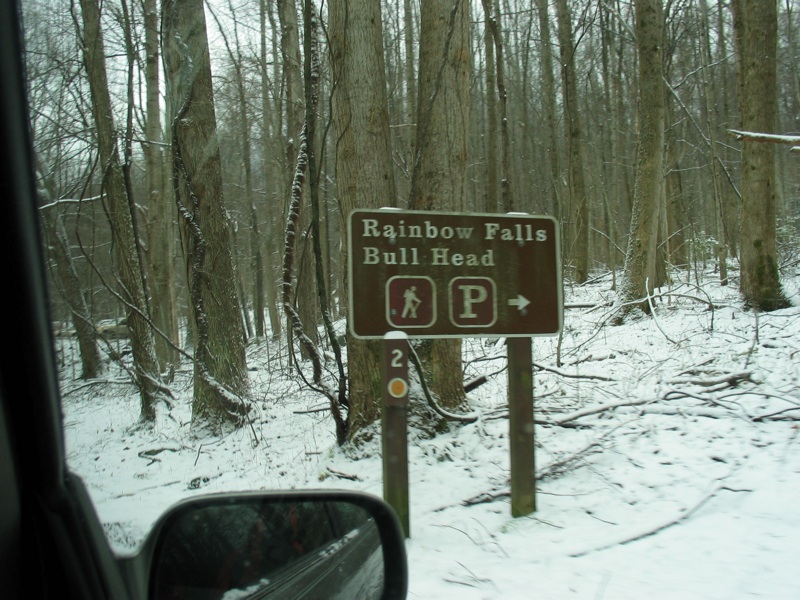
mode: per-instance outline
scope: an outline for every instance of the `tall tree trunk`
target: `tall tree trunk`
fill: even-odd
[[[546,138],[546,152],[549,168],[549,179],[550,199],[547,205],[552,214],[562,223],[565,217],[562,205],[561,181],[558,148],[556,132],[557,128],[557,120],[555,107],[556,101],[556,90],[552,67],[552,47],[548,6],[548,0],[537,0],[537,9],[541,40],[540,45],[540,62],[542,89],[543,118]]]
[[[259,0],[260,26],[260,65],[261,87],[262,125],[263,134],[262,143],[264,177],[266,182],[265,189],[264,207],[269,207],[270,203],[269,188],[275,185],[275,181],[271,179],[271,171],[269,164],[272,153],[273,140],[270,136],[272,113],[277,111],[270,104],[270,95],[268,69],[267,28],[267,21],[270,17],[267,0]],[[281,330],[281,321],[279,312],[277,308],[276,271],[273,256],[275,233],[275,219],[270,216],[265,226],[265,245],[266,250],[263,255],[264,259],[264,286],[266,298],[265,302],[269,316],[272,336],[279,337]],[[276,197],[283,197],[280,193]]]
[[[767,311],[783,308],[789,305],[781,286],[776,251],[775,153],[773,144],[745,139],[743,143],[741,192],[743,201],[740,236],[740,288],[746,304],[756,309]],[[734,15],[734,34],[737,57],[741,130],[762,133],[775,133],[777,94],[776,73],[777,7],[774,1],[748,0],[734,0],[732,4]]]
[[[305,107],[305,125],[307,140],[308,182],[309,202],[311,210],[310,232],[313,252],[313,279],[315,284],[316,298],[328,341],[334,354],[338,373],[338,384],[336,392],[329,393],[332,414],[336,427],[337,442],[341,445],[347,440],[347,422],[343,413],[348,403],[346,377],[339,339],[334,329],[329,306],[328,283],[325,273],[322,245],[320,198],[320,171],[317,164],[316,138],[317,111],[320,81],[319,24],[314,0],[304,0],[303,11]]]
[[[69,310],[78,343],[82,367],[81,379],[91,379],[97,377],[102,367],[102,361],[97,342],[97,330],[92,320],[86,297],[73,261],[63,216],[59,211],[59,204],[50,204],[57,199],[55,183],[51,176],[47,174],[38,156],[36,156],[36,168],[44,189],[39,193],[44,205],[49,205],[48,209],[42,211],[42,222],[45,235],[47,254],[53,263],[56,280]]]
[[[641,298],[652,289],[655,279],[657,229],[659,221],[663,181],[664,131],[665,121],[665,94],[663,82],[663,66],[662,45],[663,15],[660,0],[635,0],[637,45],[639,56],[639,135],[632,221],[623,277],[620,284],[618,302],[629,305],[621,310],[620,319],[634,307],[629,304]],[[636,304],[642,311],[649,312],[647,300]]]
[[[717,7],[717,33],[715,61],[719,64],[718,86],[721,91],[720,98],[720,127],[729,128],[734,125],[734,112],[730,98],[733,94],[735,75],[730,54],[734,51],[729,45],[729,37],[726,33],[725,13],[729,10],[721,0]],[[739,250],[739,222],[741,207],[741,198],[740,194],[726,172],[725,183],[722,188],[723,194],[724,215],[726,219],[724,225],[729,245],[730,256],[738,258]],[[739,159],[739,155],[734,159],[734,151],[730,144],[722,144],[721,158],[726,166]]]
[[[258,217],[255,205],[251,150],[250,121],[248,113],[248,101],[243,70],[243,59],[238,31],[238,23],[234,18],[233,25],[233,47],[226,34],[221,34],[234,70],[237,108],[237,121],[245,183],[244,199],[245,209],[249,214],[250,222],[248,233],[250,244],[250,252],[252,295],[252,310],[256,336],[263,337],[265,332],[264,277]],[[240,288],[240,297],[246,329],[249,337],[252,330],[243,282]],[[238,247],[234,264],[239,266]],[[229,4],[231,13],[235,13],[234,7]],[[233,232],[238,233],[233,227]]]
[[[471,56],[469,42],[469,3],[465,0],[428,0],[421,5],[420,57],[417,123],[417,150],[412,178],[409,208],[419,210],[449,210],[462,211],[466,209],[468,179],[466,172],[468,153],[469,107],[469,87],[471,76]],[[449,340],[433,340],[430,345],[431,386],[444,406],[453,407],[461,405],[465,400],[461,362],[461,339]]]
[[[700,62],[703,66],[702,77],[705,104],[706,132],[709,141],[711,174],[715,211],[715,229],[717,258],[720,280],[722,286],[728,285],[727,260],[729,246],[727,242],[728,238],[725,226],[726,222],[724,197],[722,191],[722,175],[719,156],[717,150],[716,124],[720,121],[716,80],[707,74],[712,64],[712,58],[709,29],[708,8],[705,0],[698,0],[698,6],[701,23],[700,24]]]
[[[243,330],[232,256],[230,234],[225,213],[220,154],[218,144],[205,14],[202,0],[165,0],[163,8],[163,49],[169,104],[174,112],[170,115],[175,191],[179,214],[184,224],[187,238],[186,261],[195,331],[193,426],[219,434],[227,423],[240,424],[248,406],[243,398],[248,389]]]
[[[108,212],[114,243],[116,265],[119,275],[120,295],[125,305],[127,323],[130,335],[135,375],[141,398],[141,419],[147,423],[155,420],[155,403],[159,385],[152,332],[150,323],[142,269],[134,232],[132,206],[124,181],[123,172],[118,153],[117,138],[107,81],[103,38],[100,26],[100,10],[97,0],[81,0],[84,29],[82,42],[92,101],[92,110],[95,122],[100,162],[103,173],[103,183],[108,203]]]
[[[411,0],[403,0],[403,22],[405,57],[405,71],[404,76],[406,92],[405,105],[405,121],[408,125],[407,129],[406,144],[402,149],[406,164],[405,177],[396,181],[398,191],[404,198],[408,198],[410,194],[410,181],[416,150],[416,128],[415,124],[417,103],[417,63],[415,51],[418,47],[416,43],[415,28],[416,19]],[[388,206],[397,206],[395,201]]]
[[[562,75],[569,177],[569,214],[574,216],[575,221],[572,230],[572,247],[569,256],[575,267],[575,281],[582,284],[588,279],[589,261],[589,217],[588,202],[584,172],[583,144],[584,144],[576,80],[575,49],[573,41],[571,17],[566,0],[557,0],[558,33],[560,48],[561,71]]]
[[[302,64],[296,4],[296,0],[278,0],[278,13],[281,29],[281,49],[287,113],[288,142],[287,147],[287,164],[294,166],[299,150],[299,139],[304,126],[304,110]],[[306,234],[310,227],[310,212],[301,210],[297,227],[296,248],[296,283],[294,287],[296,308],[303,324],[305,335],[315,344],[319,343],[317,325],[319,321],[315,291],[313,258],[310,241]],[[301,350],[304,357],[309,358],[304,347],[301,343]],[[291,328],[288,329],[291,337]]]
[[[333,72],[333,119],[336,144],[336,174],[338,195],[343,215],[347,216],[353,210],[359,208],[380,208],[387,199],[395,196],[395,182],[391,157],[388,103],[385,75],[381,7],[380,0],[334,0],[330,6],[329,31],[331,60]],[[351,439],[362,429],[380,416],[381,381],[380,342],[360,340],[348,335],[349,423],[349,435]],[[353,303],[368,301],[354,297]]]
[[[486,52],[485,70],[486,118],[485,150],[486,162],[486,187],[483,206],[484,212],[496,212],[499,207],[499,188],[498,175],[499,171],[498,158],[498,130],[497,87],[496,70],[494,66],[495,59],[494,42],[491,25],[492,13],[488,1],[484,0],[483,3],[485,24],[484,37]]]
[[[147,222],[149,279],[150,283],[152,316],[155,327],[164,335],[155,335],[155,351],[161,373],[173,373],[179,359],[178,347],[179,341],[174,264],[174,205],[171,201],[171,190],[167,187],[164,172],[166,151],[163,144],[160,103],[159,72],[160,55],[159,48],[159,14],[156,0],[144,0],[145,44],[146,116],[145,133],[146,141],[143,148],[145,154],[148,216]]]
[[[494,71],[493,81],[497,87],[497,98],[499,106],[500,135],[501,147],[501,177],[500,181],[501,197],[501,208],[503,212],[513,212],[515,209],[511,187],[511,177],[512,179],[510,156],[510,138],[504,63],[504,45],[498,0],[483,0],[489,32],[490,42],[487,46],[487,72]],[[495,95],[494,90],[489,89],[487,76],[487,93],[494,99]],[[489,45],[493,50],[492,54],[493,60],[489,60]]]

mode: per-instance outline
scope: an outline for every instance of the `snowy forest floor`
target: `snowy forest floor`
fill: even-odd
[[[475,424],[454,424],[434,438],[415,428],[409,432],[411,536],[407,543],[410,573],[409,598],[700,598],[797,598],[800,593],[800,434],[800,271],[785,276],[785,289],[795,307],[759,316],[742,308],[736,282],[721,288],[710,271],[700,285],[675,282],[656,303],[655,318],[630,319],[622,326],[610,325],[611,278],[608,274],[585,286],[565,286],[565,303],[595,306],[565,310],[560,366],[555,337],[534,339],[537,487],[537,513],[513,520],[510,513],[506,362],[503,340],[471,339],[464,341],[465,380],[487,373],[489,381],[468,394],[470,408],[480,416]],[[178,499],[201,493],[252,489],[351,488],[382,496],[379,426],[357,446],[336,447],[332,419],[324,412],[312,412],[326,402],[297,381],[281,344],[262,342],[249,346],[248,357],[255,406],[252,423],[222,438],[197,440],[190,431],[191,367],[185,364],[170,387],[177,398],[171,411],[161,405],[155,429],[137,428],[139,397],[122,372],[111,367],[102,382],[75,381],[74,352],[68,340],[59,340],[68,462],[86,483],[115,551],[129,554],[143,540],[156,518]]]

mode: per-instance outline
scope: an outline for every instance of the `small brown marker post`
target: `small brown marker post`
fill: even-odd
[[[410,537],[408,462],[407,436],[408,376],[408,337],[405,333],[393,331],[384,335],[383,350],[383,392],[382,435],[384,498],[394,509],[397,514],[406,537]]]
[[[532,356],[531,337],[517,337],[507,339],[508,355],[509,443],[510,451],[511,507],[512,517],[518,517],[530,514],[536,510],[535,495],[535,475]]]

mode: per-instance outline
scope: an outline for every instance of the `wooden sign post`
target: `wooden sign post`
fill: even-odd
[[[383,349],[383,398],[382,439],[384,486],[384,499],[395,509],[406,537],[410,537],[409,494],[407,429],[408,383],[408,336],[401,332],[389,332],[384,336]]]
[[[535,473],[532,360],[531,338],[507,338],[508,356],[508,385],[511,506],[512,517],[524,516],[536,511],[535,494]]]

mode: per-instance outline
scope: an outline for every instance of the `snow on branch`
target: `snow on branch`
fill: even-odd
[[[742,141],[750,141],[774,143],[785,144],[800,144],[800,136],[794,135],[779,135],[756,132],[751,132],[735,130],[728,130],[728,133],[737,140]],[[795,152],[800,151],[800,147],[793,147],[790,151]]]

